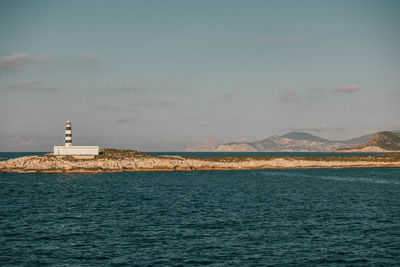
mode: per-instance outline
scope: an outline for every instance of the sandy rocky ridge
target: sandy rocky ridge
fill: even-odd
[[[330,168],[353,167],[400,167],[400,154],[396,153],[371,156],[316,157],[296,157],[256,156],[202,157],[159,156],[146,154],[132,150],[104,149],[100,155],[93,159],[76,159],[70,156],[66,156],[62,157],[49,154],[45,155],[27,156],[0,162],[0,171],[5,172],[109,172],[136,171],[168,171],[209,170],[229,170],[252,169],[308,168]]]

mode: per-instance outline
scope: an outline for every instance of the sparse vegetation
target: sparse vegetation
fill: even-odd
[[[95,159],[104,159],[119,160],[136,158],[141,157],[153,157],[152,155],[141,152],[136,150],[122,149],[105,148],[100,150],[100,154],[96,156],[95,155]]]
[[[153,155],[134,150],[118,149],[102,149],[101,154],[90,159],[81,159],[70,155],[64,156],[44,155],[28,156],[10,160],[4,162],[0,162],[0,171],[17,172],[90,172],[115,171],[162,171],[183,170],[246,169],[281,168],[312,168],[359,167],[400,167],[400,153],[389,153],[373,155],[363,154],[365,155],[325,156],[293,156],[259,155],[217,156],[206,156],[188,157],[161,155]]]
[[[248,155],[230,156],[194,157],[184,157],[186,158],[202,160],[216,162],[239,162],[255,160],[271,160],[276,159],[297,160],[320,161],[356,161],[383,161],[385,162],[400,161],[400,153],[384,153],[386,154],[368,155],[357,155],[335,156],[282,156]]]
[[[236,162],[257,161],[264,160],[264,161],[276,159],[294,160],[317,161],[339,161],[344,162],[348,161],[352,162],[357,161],[372,161],[387,162],[400,161],[400,153],[383,153],[385,154],[369,155],[356,155],[334,156],[287,156],[265,155],[248,155],[226,156],[192,156],[176,157],[182,159],[186,159],[199,160],[213,162]],[[100,150],[100,154],[95,156],[94,160],[126,160],[138,158],[177,158],[174,156],[161,156],[144,153],[137,150],[121,149],[106,148]],[[45,155],[34,156],[40,159],[47,160],[59,158],[63,160],[74,162],[93,160],[93,159],[78,159],[70,155],[62,156],[56,156],[47,154]]]

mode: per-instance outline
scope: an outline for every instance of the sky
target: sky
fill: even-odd
[[[208,138],[214,138],[218,144],[236,141],[253,141],[298,130],[336,141],[385,130],[400,129],[400,1],[339,0],[335,1],[192,1],[121,1],[56,1],[2,1],[0,5],[0,151],[51,151],[53,145],[64,145],[65,120],[72,120],[73,145],[94,145],[135,149],[146,151],[182,151],[189,145],[198,145]]]

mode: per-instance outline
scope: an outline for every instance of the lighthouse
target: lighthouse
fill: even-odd
[[[68,146],[72,146],[72,134],[71,121],[67,120],[66,122],[65,137],[65,146],[70,147]]]
[[[70,120],[67,120],[65,126],[65,145],[63,146],[54,146],[53,151],[54,151],[54,155],[70,155],[75,157],[76,158],[87,158],[85,159],[93,158],[94,156],[99,154],[99,147],[97,146],[73,146],[72,143],[72,125]]]

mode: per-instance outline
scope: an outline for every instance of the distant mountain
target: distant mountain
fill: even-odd
[[[186,151],[194,151],[235,152],[319,152],[336,151],[334,150],[353,152],[371,152],[400,151],[400,131],[386,131],[373,134],[366,135],[346,140],[334,141],[326,139],[304,132],[291,132],[281,136],[275,135],[259,141],[251,142],[236,142],[224,144],[217,146],[214,139],[207,139],[205,145],[195,146],[188,146]]]
[[[367,141],[369,139],[373,136],[373,134],[369,134],[367,135],[366,135],[350,139],[346,140],[340,141],[339,142],[343,143],[349,146],[352,146],[360,144],[363,142]]]
[[[330,142],[329,140],[312,135],[312,134],[300,132],[293,132],[286,134],[281,136],[281,137],[298,140],[314,141],[319,142]]]
[[[284,151],[293,152],[303,152],[318,151],[322,152],[327,151],[331,151],[359,144],[368,139],[372,135],[368,135],[342,141],[334,141],[318,137],[308,133],[300,132],[293,132],[280,136],[275,135],[260,141],[250,142],[238,142],[219,145],[215,151],[220,152],[280,152]]]
[[[384,132],[379,132],[373,135],[372,136],[372,137],[358,145],[345,149],[347,151],[358,151],[375,152],[396,151],[400,151],[400,133],[398,132],[382,131]]]

